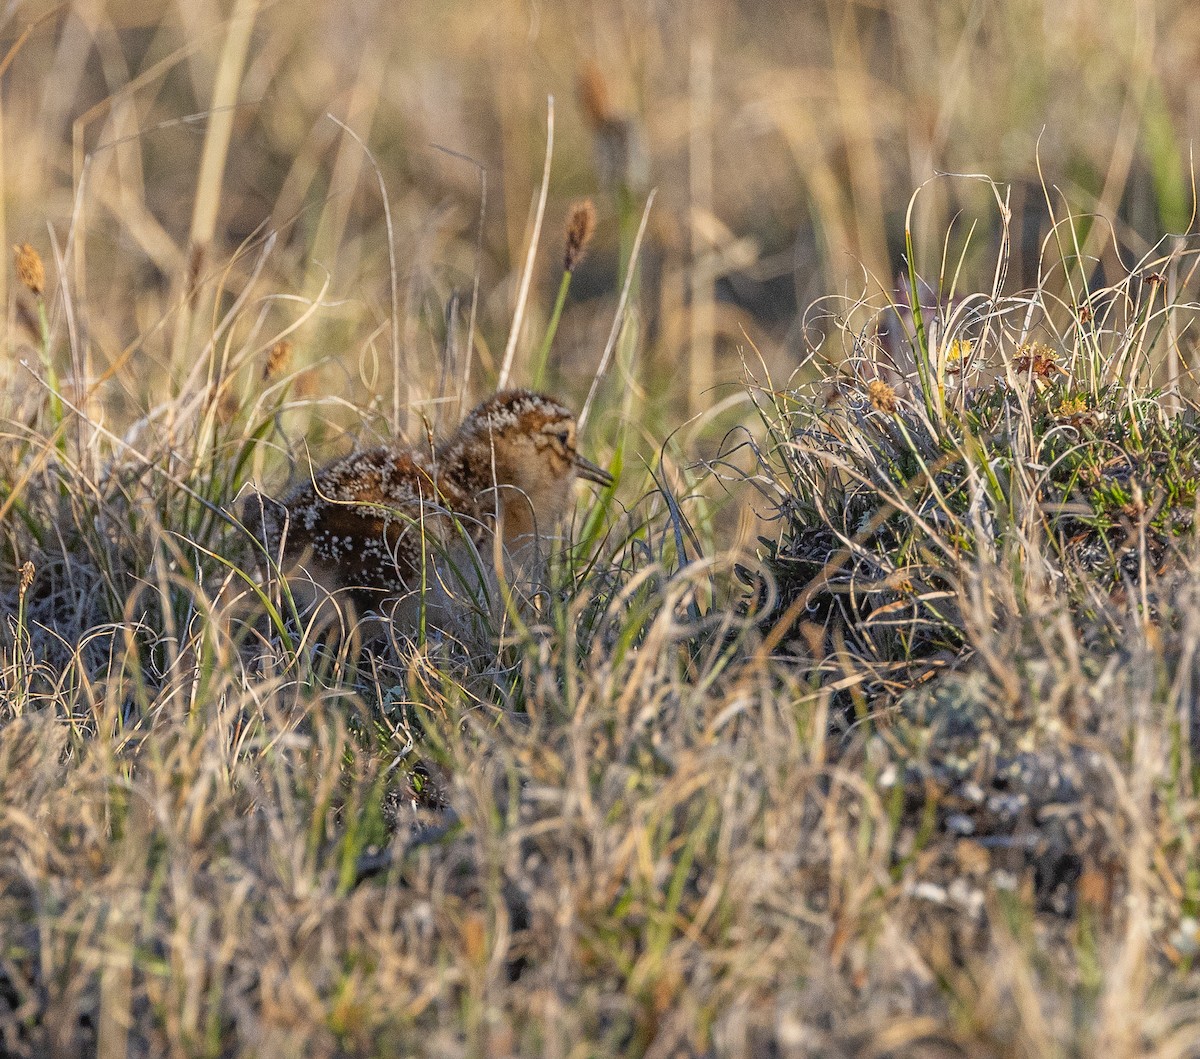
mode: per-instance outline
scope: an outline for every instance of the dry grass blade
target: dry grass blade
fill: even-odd
[[[511,325],[502,363],[497,380],[497,389],[503,390],[508,386],[524,319],[525,309],[532,278],[549,189],[551,160],[553,155],[554,133],[554,96],[547,97],[546,146],[541,186],[538,195],[525,263],[521,273],[519,288]]]
[[[230,17],[227,34],[214,80],[209,121],[197,179],[189,237],[192,253],[206,253],[214,237],[235,113],[251,38],[259,7],[259,0],[236,0]]]
[[[411,374],[411,367],[408,361],[408,351],[401,342],[400,331],[401,325],[398,298],[398,274],[395,237],[391,208],[383,176],[376,159],[360,136],[344,123],[331,114],[325,116],[337,125],[358,144],[368,159],[375,174],[385,221],[388,255],[391,303],[391,345],[393,388],[393,405],[392,426],[393,434],[402,436],[410,392],[408,380]]]
[[[578,419],[581,431],[587,421],[601,383],[606,373],[626,319],[625,313],[647,224],[658,189],[652,189],[647,198],[631,249],[630,259],[615,312],[613,323],[600,360],[594,373],[591,385]]]

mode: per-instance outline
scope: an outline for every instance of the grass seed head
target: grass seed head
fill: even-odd
[[[24,286],[37,297],[41,296],[45,288],[45,270],[41,257],[33,246],[27,242],[14,246],[14,254],[17,276]]]
[[[22,565],[20,569],[19,593],[23,597],[31,586],[35,575],[35,567],[32,561],[26,560]]]
[[[592,199],[583,199],[572,205],[567,224],[564,257],[564,270],[571,273],[584,259],[595,231],[596,223],[596,212]]]
[[[871,405],[875,410],[888,415],[893,415],[898,409],[898,399],[896,391],[886,382],[876,379],[871,382],[868,387],[868,398]]]
[[[582,110],[593,131],[614,120],[616,116],[613,109],[605,77],[598,64],[592,61],[585,64],[578,74],[577,83],[577,91]]]

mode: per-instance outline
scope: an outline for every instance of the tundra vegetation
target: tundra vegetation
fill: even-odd
[[[1200,1056],[1200,767],[1200,583],[1197,579],[1197,241],[1192,160],[1200,29],[1188,0],[967,2],[517,3],[118,3],[9,6],[0,23],[0,245],[16,249],[0,280],[6,323],[0,386],[0,1052],[17,1056]],[[618,482],[580,496],[542,584],[468,606],[459,630],[314,627],[247,530],[247,495],[277,495],[329,458],[395,438],[414,447],[451,433],[468,407],[501,385],[534,385],[579,411],[581,447]]]

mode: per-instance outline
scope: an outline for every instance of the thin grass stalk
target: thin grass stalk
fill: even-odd
[[[234,114],[260,0],[235,0],[214,83],[210,105],[211,113],[200,162],[189,237],[192,248],[203,253],[211,243],[215,232],[224,174],[233,127]]]
[[[872,106],[869,98],[874,89],[869,60],[864,58],[861,41],[866,35],[855,6],[838,0],[826,0],[833,49],[832,64],[833,89],[836,94],[836,109],[845,143],[849,188],[846,196],[851,230],[856,236],[857,258],[864,259],[868,271],[878,274],[890,265],[886,236],[884,193],[886,165],[877,147],[883,135],[874,126],[878,111]]]
[[[689,69],[689,99],[690,121],[688,152],[690,206],[694,216],[707,216],[713,214],[713,152],[714,92],[713,77],[714,51],[712,38],[698,33],[691,42]],[[688,412],[693,416],[701,413],[703,396],[711,386],[715,375],[715,341],[716,321],[711,254],[703,245],[699,225],[691,223],[691,277],[690,282]]]
[[[189,236],[189,257],[172,349],[173,364],[181,363],[189,340],[192,323],[192,297],[200,269],[214,237],[236,106],[245,70],[245,63],[259,6],[259,0],[235,0],[213,86],[209,120],[200,161]]]
[[[480,184],[479,196],[480,200],[474,251],[472,292],[463,362],[461,385],[455,399],[454,416],[456,421],[462,417],[470,388],[471,371],[475,352],[475,339],[483,256],[483,242],[487,200],[487,168],[473,158],[435,143],[436,149],[450,156],[470,163],[478,172]],[[438,398],[448,396],[439,393]]]
[[[97,1059],[124,1059],[128,1054],[129,1029],[134,1023],[132,996],[135,926],[135,921],[126,908],[114,907],[110,911],[105,933],[106,961],[100,977],[100,998],[97,1034]]]
[[[44,298],[39,295],[36,299],[39,329],[39,352],[49,391],[52,423],[57,427],[62,423],[64,414],[60,381],[53,360],[51,348],[51,331]],[[65,436],[59,435],[59,447],[65,446]]]
[[[389,266],[389,292],[391,308],[391,347],[393,366],[393,405],[392,428],[394,436],[400,436],[406,423],[407,410],[411,393],[408,381],[411,371],[408,347],[401,342],[398,296],[398,271],[396,255],[396,242],[390,202],[382,172],[375,157],[363,139],[351,128],[332,114],[326,114],[327,118],[337,125],[358,144],[366,156],[374,172],[384,214],[387,239]]]
[[[5,138],[5,101],[2,80],[0,76],[0,188],[7,187],[4,144]],[[8,239],[6,195],[0,195],[0,247],[6,247],[10,246]],[[0,271],[0,306],[8,307],[8,273],[6,268]]]
[[[520,284],[510,332],[500,372],[497,381],[497,389],[502,390],[507,387],[511,374],[522,325],[537,252],[548,193],[554,138],[554,96],[547,96],[547,137],[542,182],[537,202],[535,216]]]
[[[561,278],[556,298],[544,337],[535,354],[530,375],[531,385],[534,390],[539,390],[543,387],[550,351],[559,326],[571,282],[572,272],[565,270]]]
[[[913,341],[914,358],[926,414],[931,422],[940,424],[944,417],[933,395],[933,372],[930,360],[930,348],[921,303],[912,232],[912,216],[919,189],[909,200],[905,223],[905,240],[909,301],[915,331]]]
[[[1167,271],[1167,287],[1166,300],[1167,310],[1166,331],[1167,349],[1167,379],[1164,406],[1172,417],[1179,416],[1183,406],[1180,394],[1181,362],[1177,313],[1176,307],[1179,296],[1179,260],[1185,249],[1185,243],[1182,237],[1174,236],[1171,241],[1171,253]]]
[[[21,568],[18,595],[18,609],[14,634],[14,648],[13,665],[14,681],[13,716],[18,717],[22,715],[24,702],[28,699],[31,674],[27,667],[32,658],[30,638],[26,623],[26,596],[34,576],[34,568],[32,562],[26,561]]]
[[[586,399],[577,421],[580,434],[590,414],[591,408],[616,346],[625,318],[625,311],[629,298],[635,269],[626,266],[621,293],[615,313],[612,327]],[[635,258],[639,254],[650,212],[657,194],[657,187],[649,193],[631,249],[631,255]]]

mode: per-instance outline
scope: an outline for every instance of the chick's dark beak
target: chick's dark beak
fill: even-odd
[[[611,486],[614,482],[613,476],[600,467],[579,454],[575,454],[574,465],[579,477],[606,487]]]

